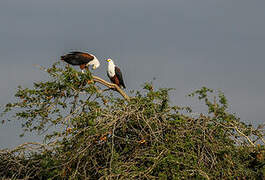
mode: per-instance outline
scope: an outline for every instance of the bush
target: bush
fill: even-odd
[[[155,90],[151,83],[146,83],[142,91],[133,92],[129,101],[116,96],[116,91],[103,91],[101,86],[96,86],[90,73],[83,74],[68,66],[64,68],[57,62],[50,68],[44,69],[51,77],[50,81],[34,83],[33,89],[19,87],[16,94],[17,102],[7,104],[3,113],[14,112],[13,120],[19,120],[25,133],[35,131],[45,134],[44,144],[38,143],[25,143],[12,150],[0,150],[0,177],[19,179],[112,179],[202,179],[256,179],[265,177],[265,166],[264,130],[262,126],[256,129],[250,125],[243,124],[238,117],[228,112],[228,102],[223,94],[204,87],[190,94],[192,97],[196,96],[208,107],[208,113],[194,115],[190,107],[172,106],[168,94],[171,89],[161,89]]]

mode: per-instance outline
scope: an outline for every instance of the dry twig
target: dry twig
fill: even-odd
[[[106,81],[96,76],[92,76],[92,77],[94,81],[99,83],[109,88],[114,89],[120,93],[127,101],[130,101],[130,97],[117,85]]]

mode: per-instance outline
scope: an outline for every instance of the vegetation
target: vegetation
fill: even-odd
[[[130,99],[125,99],[114,90],[108,91],[102,90],[102,86],[93,82],[93,78],[90,73],[83,74],[70,67],[62,67],[58,62],[50,68],[44,69],[51,77],[47,82],[35,82],[32,89],[19,87],[16,94],[17,102],[10,103],[5,106],[3,117],[14,114],[9,120],[16,120],[21,122],[24,133],[36,132],[45,134],[44,144],[36,143],[25,143],[11,150],[9,149],[0,150],[0,177],[16,179],[146,179],[265,179],[265,166],[264,127],[260,126],[257,129],[240,121],[238,117],[228,111],[228,105],[227,100],[223,93],[214,91],[204,87],[190,94],[191,97],[198,97],[208,109],[208,113],[194,114],[190,107],[173,106],[168,94],[171,89],[155,89],[150,83],[146,83],[141,91],[131,92]]]

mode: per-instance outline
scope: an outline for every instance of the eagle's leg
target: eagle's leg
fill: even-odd
[[[84,73],[85,73],[86,64],[82,64],[81,66],[80,64],[80,68],[83,74]]]

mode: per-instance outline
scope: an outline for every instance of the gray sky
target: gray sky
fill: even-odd
[[[177,89],[172,95],[172,104],[185,105],[192,102],[186,95],[193,90],[205,86],[211,88],[223,90],[231,103],[231,111],[236,112],[244,121],[256,124],[264,122],[265,96],[265,0],[259,0],[133,0],[47,0],[43,1],[37,0],[0,0],[0,94],[0,104],[5,104],[11,100],[18,85],[31,86],[32,82],[47,79],[46,74],[38,70],[33,64],[48,66],[58,60],[59,56],[71,50],[85,50],[94,54],[102,61],[102,65],[95,73],[107,80],[104,58],[112,57],[122,70],[128,89],[139,89],[142,83],[156,77],[155,83],[156,87],[171,87]],[[0,148],[12,147],[28,140],[36,140],[35,136],[17,137],[21,131],[19,123],[12,122],[0,127]]]

